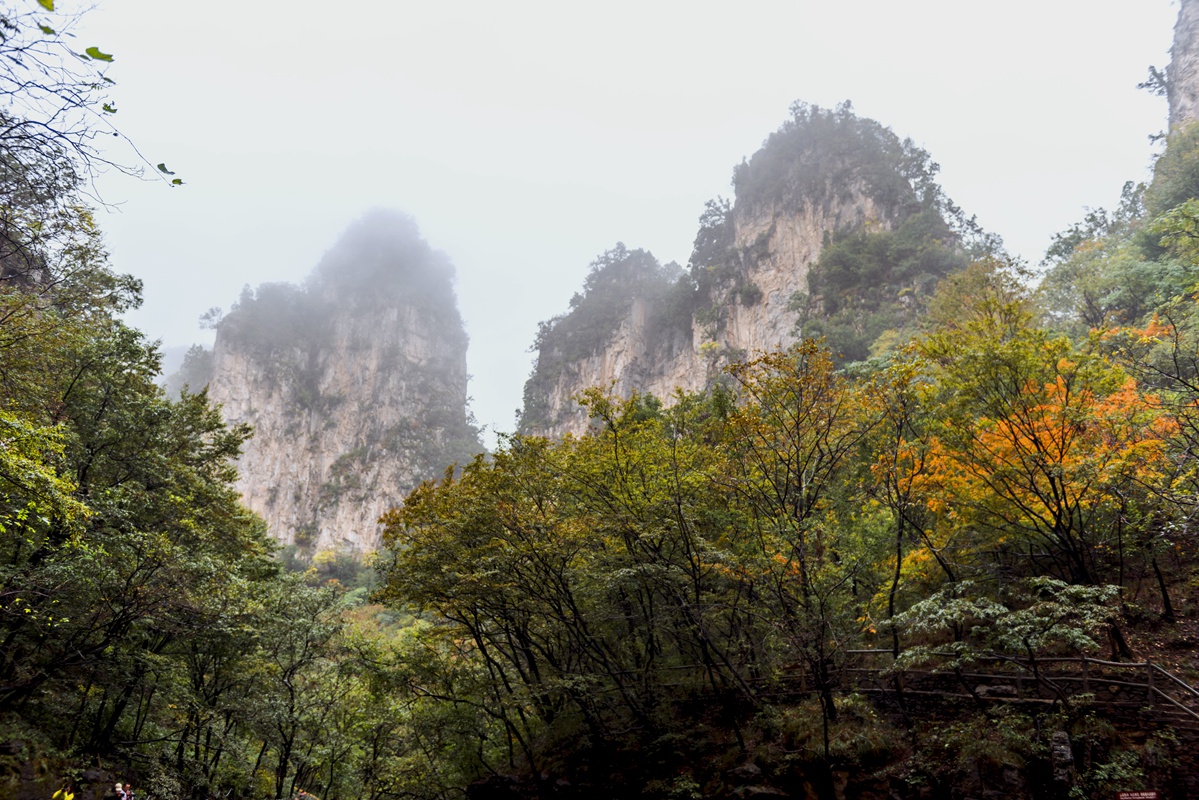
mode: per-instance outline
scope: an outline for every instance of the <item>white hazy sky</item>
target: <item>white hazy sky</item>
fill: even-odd
[[[196,319],[211,306],[229,307],[244,284],[303,279],[351,221],[373,206],[395,208],[413,214],[430,244],[448,253],[457,268],[457,292],[470,337],[473,411],[493,431],[512,430],[538,322],[565,310],[593,258],[619,241],[685,265],[705,200],[730,193],[731,169],[785,119],[795,99],[830,107],[844,100],[927,149],[939,164],[946,193],[1032,264],[1039,261],[1052,235],[1081,217],[1086,207],[1115,206],[1122,182],[1147,178],[1152,149],[1146,137],[1165,128],[1166,102],[1136,88],[1150,64],[1165,67],[1178,5],[1170,0],[810,0],[537,2],[366,0],[353,4],[299,0],[101,0],[87,18],[79,42],[115,54],[117,122],[152,162],[166,161],[187,183],[178,189],[107,175],[100,188],[120,210],[99,215],[115,267],[145,280],[145,303],[131,321],[169,347],[207,340]]]

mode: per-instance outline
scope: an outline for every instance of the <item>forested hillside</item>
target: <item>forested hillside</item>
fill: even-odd
[[[1105,797],[1119,787],[1150,785],[1189,797],[1188,734],[1152,718],[1129,718],[1080,686],[1054,659],[1084,655],[1131,663],[1177,651],[1176,670],[1193,682],[1194,543],[1190,531],[1195,492],[1195,340],[1182,320],[1103,330],[1075,340],[1044,325],[1034,297],[1003,262],[983,261],[941,284],[924,334],[892,355],[849,373],[836,370],[832,353],[814,340],[728,369],[729,387],[680,397],[668,410],[646,395],[616,402],[593,390],[584,398],[600,430],[559,442],[517,437],[490,462],[477,461],[458,479],[424,487],[390,516],[384,598],[437,615],[445,682],[427,690],[479,711],[471,729],[489,731],[491,770],[522,776],[492,783],[533,796],[539,774],[567,783],[566,796],[593,797],[616,785],[623,795],[721,797],[755,791],[793,796],[968,797],[997,781],[1014,797]],[[999,660],[1028,680],[1018,703],[1016,684],[979,678]],[[1082,756],[1057,778],[1053,743],[1062,738]],[[917,676],[930,667],[950,677],[930,701]],[[882,669],[863,685],[861,669]]]
[[[120,318],[140,301],[140,282],[111,268],[89,204],[91,175],[106,163],[93,145],[106,126],[105,66],[112,58],[97,46],[77,55],[74,40],[57,32],[72,21],[43,1],[0,9],[0,81],[8,101],[0,115],[0,796],[7,798],[106,797],[117,780],[128,782],[144,798],[291,797],[303,786],[329,797],[397,796],[421,777],[404,762],[418,742],[402,733],[409,722],[382,641],[403,617],[360,610],[367,589],[344,586],[355,572],[343,559],[318,559],[305,574],[285,574],[262,521],[239,503],[233,463],[252,431],[245,425],[228,426],[203,392],[170,398],[155,384],[161,362],[156,346]]]

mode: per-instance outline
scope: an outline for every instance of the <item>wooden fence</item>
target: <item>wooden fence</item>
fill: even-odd
[[[1131,663],[1109,661],[1087,657],[1028,657],[994,653],[972,656],[968,663],[955,663],[960,656],[950,653],[933,653],[933,661],[940,659],[944,664],[907,668],[896,666],[890,650],[850,650],[850,666],[846,667],[846,688],[859,691],[970,698],[980,701],[1015,702],[1064,702],[1081,693],[1090,696],[1091,702],[1105,705],[1168,710],[1187,722],[1199,723],[1199,690],[1152,662]]]

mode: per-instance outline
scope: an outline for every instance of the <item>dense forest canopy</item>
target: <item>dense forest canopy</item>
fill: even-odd
[[[956,233],[934,207],[903,218],[894,230],[857,229],[836,232],[808,275],[809,294],[794,297],[791,304],[801,315],[796,327],[800,336],[824,339],[841,361],[854,362],[885,354],[917,332],[927,304],[940,280],[964,268],[969,260]]]
[[[656,797],[689,785],[698,796],[722,796],[732,790],[729,759],[751,758],[781,782],[832,781],[830,769],[865,773],[898,759],[927,781],[951,785],[990,763],[959,740],[949,761],[928,755],[936,727],[914,726],[911,741],[840,694],[862,649],[881,648],[913,666],[948,650],[961,665],[1004,652],[1039,658],[1101,652],[1128,656],[1122,608],[1152,608],[1166,616],[1191,561],[1189,456],[1194,390],[1142,388],[1119,335],[1102,348],[1041,328],[1034,299],[1006,263],[982,261],[941,287],[933,309],[954,308],[926,334],[871,370],[841,374],[828,351],[814,341],[731,368],[729,387],[679,398],[669,410],[646,396],[615,402],[596,389],[584,398],[601,430],[559,442],[517,437],[492,460],[476,460],[460,478],[424,486],[390,517],[383,598],[435,615],[427,635],[440,635],[447,682],[430,691],[476,706],[494,749],[479,752],[483,769],[566,776],[583,793],[613,783]],[[1135,753],[1113,737],[1098,747],[1091,787],[1102,790],[1105,764],[1136,764]],[[1041,719],[1008,716],[1003,724],[1031,744],[1019,756],[1036,761]],[[463,661],[477,663],[479,688],[458,690]],[[774,698],[805,685],[812,699],[791,706]],[[1071,698],[1061,696],[1063,714],[1081,714]],[[862,736],[874,736],[875,751],[859,749]]]

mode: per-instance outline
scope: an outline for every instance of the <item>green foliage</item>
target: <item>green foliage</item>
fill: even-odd
[[[1101,209],[1089,212],[1085,220],[1055,237],[1045,260],[1049,266],[1040,284],[1040,301],[1050,323],[1073,336],[1085,336],[1089,330],[1140,323],[1159,306],[1190,290],[1196,278],[1187,258],[1178,256],[1185,237],[1186,211],[1181,209],[1169,212],[1156,221],[1146,216],[1145,187],[1127,183],[1118,209],[1113,214]]]
[[[1078,342],[1037,324],[1037,310],[1020,266],[992,258],[945,275],[925,303],[925,333],[880,364],[837,373],[831,354],[814,343],[729,368],[727,388],[673,398],[673,407],[637,396],[621,403],[596,390],[584,394],[595,432],[560,442],[515,438],[491,462],[477,461],[460,478],[423,486],[388,520],[383,595],[391,604],[442,619],[444,635],[489,672],[483,694],[472,698],[503,724],[504,734],[479,750],[481,771],[514,756],[530,774],[618,774],[638,786],[630,760],[651,742],[676,741],[706,724],[687,699],[723,714],[744,738],[787,750],[806,765],[867,763],[870,753],[896,754],[903,747],[865,723],[852,734],[841,689],[853,651],[888,635],[900,670],[927,660],[947,669],[1006,658],[1077,715],[1076,699],[1041,668],[1046,656],[1094,652],[1103,637],[1122,643],[1120,607],[1150,579],[1169,601],[1162,565],[1180,558],[1175,549],[1195,510],[1195,413],[1199,368],[1194,303],[1184,299],[1147,330]],[[915,748],[942,747],[932,779],[941,781],[1042,762],[1046,744],[1031,740],[1031,718],[1015,714],[998,720],[966,720]],[[930,230],[948,230],[931,215],[914,215],[912,237],[847,236],[829,247],[845,272],[823,277],[832,285],[878,282],[884,274],[920,276],[922,249]],[[809,693],[808,706],[751,715],[770,696],[798,683]],[[659,763],[654,791],[669,793],[663,774],[683,775],[708,788],[707,775],[677,760]],[[1084,780],[1100,785],[1129,765],[1104,755]],[[1155,390],[1131,378],[1156,368]]]
[[[507,733],[482,750],[480,768],[494,768],[510,744],[534,770],[554,755],[537,743],[588,739],[592,771],[638,769],[628,760],[637,742],[658,741],[697,723],[687,698],[700,697],[735,716],[761,702],[773,681],[760,679],[795,664],[819,687],[826,725],[838,717],[833,695],[848,644],[861,628],[861,605],[850,588],[869,573],[868,561],[848,557],[862,546],[840,477],[861,435],[848,387],[834,374],[827,354],[811,344],[746,365],[732,373],[740,403],[720,394],[681,397],[671,410],[645,397],[619,402],[592,391],[584,399],[602,433],[554,444],[541,439],[515,438],[490,461],[475,460],[459,478],[422,486],[386,519],[383,599],[398,606],[437,613],[449,639],[466,642],[493,678],[481,702]],[[797,472],[810,477],[800,488],[790,479]],[[797,425],[792,406],[804,415]]]
[[[1022,767],[1030,760],[1030,756],[1042,756],[1044,747],[1035,745],[1035,721],[1026,715],[1000,709],[997,714],[977,717],[951,723],[929,733],[928,749],[939,750],[939,758],[952,758],[955,773],[959,776],[978,774],[989,767]]]
[[[835,203],[852,201],[859,192],[872,199],[887,218],[902,218],[931,204],[940,191],[933,179],[937,170],[927,154],[910,140],[901,140],[888,129],[874,121],[857,117],[848,101],[831,110],[798,102],[791,107],[792,118],[766,140],[761,150],[734,171],[734,184],[738,201],[751,208],[774,204],[798,213],[806,203],[815,208],[829,208]]]
[[[0,534],[45,527],[53,517],[61,520],[64,526],[73,527],[82,523],[88,512],[87,507],[73,497],[75,485],[57,469],[62,464],[63,444],[59,431],[52,427],[38,427],[18,415],[0,411]]]
[[[218,330],[221,337],[249,349],[265,359],[287,357],[296,351],[304,352],[327,337],[326,327],[333,308],[327,301],[294,285],[285,283],[266,283],[253,290],[248,285],[243,288],[240,298],[220,323]]]
[[[1199,126],[1189,125],[1173,132],[1155,166],[1153,179],[1147,186],[1125,183],[1119,208],[1112,214],[1102,209],[1089,212],[1084,220],[1056,237],[1046,256],[1047,270],[1041,282],[1042,302],[1052,323],[1075,336],[1085,336],[1088,330],[1145,323],[1156,309],[1194,290],[1196,282],[1195,204],[1199,194]]]
[[[186,352],[182,363],[177,371],[168,377],[164,383],[164,390],[169,397],[178,397],[186,389],[197,392],[207,387],[213,376],[214,352],[201,345],[192,345]]]
[[[1161,246],[1192,269],[1187,272],[1192,272],[1195,265],[1199,264],[1199,199],[1190,198],[1153,221],[1147,231],[1152,235],[1159,236]],[[1194,274],[1187,275],[1193,281],[1197,279]],[[1167,298],[1160,299],[1159,305]],[[1191,285],[1183,288],[1195,288]]]
[[[1019,654],[1034,660],[1039,656],[1094,651],[1098,646],[1094,638],[1098,631],[1105,630],[1112,617],[1111,605],[1120,592],[1117,586],[1080,586],[1039,575],[1003,587],[997,598],[989,596],[983,587],[970,581],[960,581],[948,585],[929,598],[916,603],[895,618],[895,622],[906,634],[929,640],[935,644],[907,648],[898,663],[903,668],[933,660],[947,667],[956,667],[971,663],[983,655]]]
[[[1145,776],[1136,753],[1129,750],[1117,750],[1110,753],[1109,760],[1093,764],[1084,771],[1079,782],[1070,789],[1069,797],[1073,800],[1083,800],[1096,797],[1112,796],[1121,791],[1127,791],[1128,787],[1144,785]]]
[[[800,313],[799,332],[804,337],[824,337],[829,347],[844,361],[860,361],[878,353],[875,346],[882,338],[895,343],[913,334],[939,280],[966,267],[967,260],[957,244],[958,238],[936,209],[930,208],[905,218],[894,231],[865,228],[837,233],[822,251],[808,278],[810,295],[793,300]]]
[[[738,249],[735,238],[734,208],[725,198],[707,201],[699,220],[699,225],[689,263],[689,276],[679,281],[677,291],[686,290],[689,296],[685,308],[687,312],[694,312],[696,304],[716,302],[720,288],[742,281],[747,270],[767,255],[761,250],[768,243],[768,236],[759,237],[761,246],[744,253]]]
[[[731,259],[735,245],[735,232],[732,214],[732,207],[728,200],[724,198],[706,201],[704,210],[699,219],[699,226],[689,263],[693,269],[728,263]]]
[[[941,478],[930,478],[925,487],[943,494],[931,502],[950,529],[965,523],[970,533],[953,541],[958,557],[982,553],[1024,573],[1053,575],[1073,583],[1103,584],[1123,571],[1130,537],[1146,535],[1164,509],[1156,497],[1171,470],[1165,444],[1178,424],[1162,411],[1158,398],[1142,389],[1122,368],[1091,347],[1077,346],[1065,337],[1032,326],[1032,305],[1011,274],[970,270],[950,297],[971,297],[971,303],[950,303],[956,315],[913,348],[930,380],[925,404],[935,422],[925,434],[930,456],[941,468]]]
[[[329,480],[321,489],[322,502],[326,503],[339,501],[342,495],[348,492],[353,492],[361,489],[361,472],[369,455],[366,447],[359,447],[339,456],[329,468]]]
[[[737,295],[742,305],[747,306],[753,306],[758,304],[763,297],[763,293],[760,287],[750,281],[741,285],[737,291]]]
[[[581,293],[576,293],[570,301],[571,313],[541,324],[534,346],[539,352],[551,352],[567,361],[573,361],[595,353],[608,343],[628,313],[632,298],[651,299],[667,290],[676,274],[669,267],[663,268],[649,252],[641,250],[628,250],[622,242],[592,262]]]
[[[1156,218],[1170,211],[1188,200],[1199,197],[1199,126],[1191,124],[1180,128],[1169,135],[1166,148],[1155,164],[1153,178],[1145,192],[1144,199],[1145,210],[1150,218]]]
[[[592,262],[581,293],[575,293],[570,302],[570,311],[541,323],[533,347],[539,356],[524,391],[524,401],[518,427],[523,430],[537,429],[552,423],[548,418],[548,395],[554,383],[564,370],[597,353],[610,342],[632,311],[635,302],[643,302],[652,307],[670,298],[681,271],[673,263],[662,266],[647,250],[629,250],[622,242]]]
[[[1082,245],[1099,239],[1124,237],[1135,231],[1146,212],[1144,202],[1145,186],[1126,181],[1122,189],[1120,204],[1115,212],[1109,212],[1105,209],[1089,209],[1082,221],[1074,224],[1065,231],[1054,235],[1046,255],[1046,262],[1059,263],[1068,259]]]

